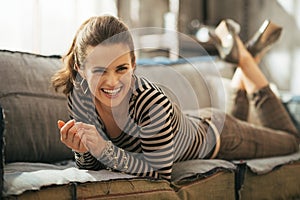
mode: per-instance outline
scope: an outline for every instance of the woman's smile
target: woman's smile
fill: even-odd
[[[112,89],[108,89],[102,88],[101,90],[107,98],[112,98],[110,99],[116,98],[118,97],[123,87],[117,87],[119,88]]]

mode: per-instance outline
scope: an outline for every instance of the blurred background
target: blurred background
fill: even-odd
[[[62,55],[68,50],[75,33],[80,24],[90,16],[108,14],[120,17],[132,29],[136,28],[151,27],[162,28],[162,33],[145,33],[147,40],[156,39],[160,37],[164,40],[163,33],[165,29],[177,31],[188,36],[201,44],[210,55],[217,55],[216,51],[207,38],[207,29],[215,27],[223,18],[232,18],[241,25],[240,37],[246,42],[257,30],[266,18],[283,27],[282,36],[263,60],[261,66],[268,79],[275,83],[280,91],[292,94],[300,94],[300,38],[299,34],[300,20],[300,0],[294,0],[180,0],[50,0],[0,0],[0,25],[1,29],[0,48],[15,51],[22,51],[46,55]],[[174,48],[181,55],[188,57],[199,56],[192,46],[178,42],[176,38],[165,42],[170,48]],[[169,56],[162,53],[166,52],[149,52],[139,54],[140,58],[158,56]]]

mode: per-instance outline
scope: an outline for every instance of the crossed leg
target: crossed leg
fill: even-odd
[[[231,111],[231,116],[226,116],[226,118],[223,130],[221,134],[221,145],[218,157],[226,159],[239,159],[256,158],[274,156],[285,155],[297,151],[299,148],[300,135],[281,102],[269,87],[269,83],[266,78],[257,65],[258,59],[256,61],[246,49],[241,41],[237,37],[240,56],[239,68],[237,69],[233,78],[232,85],[235,89],[236,93],[234,95],[234,105]],[[262,126],[259,126],[248,123],[247,120],[249,109],[249,105],[248,96],[252,96],[250,100],[254,103],[255,110]]]

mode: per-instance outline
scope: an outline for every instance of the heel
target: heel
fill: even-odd
[[[238,64],[239,62],[239,53],[237,45],[236,36],[239,32],[240,28],[239,24],[234,21],[230,19],[228,19],[221,21],[221,23],[213,30],[209,31],[209,34],[217,49],[220,57],[224,60],[228,62]]]
[[[280,38],[282,30],[282,27],[279,26],[273,23],[269,20],[265,20],[259,29],[246,44],[246,47],[248,50],[254,57],[259,54],[263,52],[266,52],[271,46],[273,44]]]

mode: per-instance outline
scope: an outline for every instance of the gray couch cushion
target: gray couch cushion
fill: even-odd
[[[59,161],[73,158],[73,153],[61,143],[59,133],[57,126],[57,119],[68,120],[66,96],[54,92],[50,85],[50,78],[61,65],[61,61],[59,57],[55,56],[43,56],[18,52],[12,52],[4,50],[0,52],[0,74],[1,78],[0,91],[0,101],[5,113],[5,163],[21,161],[40,162],[50,162]]]

